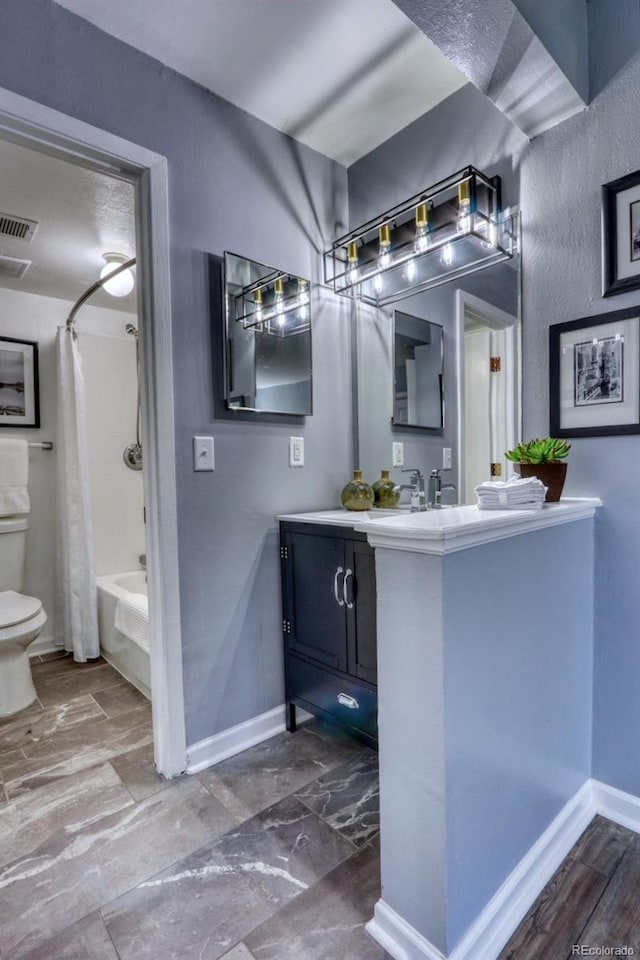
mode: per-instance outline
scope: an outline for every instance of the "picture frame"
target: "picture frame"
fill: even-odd
[[[26,341],[0,336],[0,427],[35,428],[40,427],[38,353],[38,344],[34,341]]]
[[[603,250],[603,296],[607,297],[640,288],[640,170],[616,180],[603,185],[602,190]]]
[[[553,325],[549,329],[550,421],[550,435],[559,438],[588,436],[592,437],[640,433],[640,306]]]

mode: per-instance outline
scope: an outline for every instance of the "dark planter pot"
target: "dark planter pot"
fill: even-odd
[[[566,476],[567,466],[566,462],[551,462],[540,464],[531,464],[519,463],[520,475],[523,478],[536,477],[547,487],[546,502],[556,502],[560,501],[561,496]]]

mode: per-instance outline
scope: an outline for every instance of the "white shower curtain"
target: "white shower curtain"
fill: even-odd
[[[81,359],[75,338],[63,326],[57,333],[58,407],[57,452],[56,556],[57,603],[56,608],[56,643],[72,653],[76,661],[83,662],[99,656],[96,587],[94,559],[85,410],[85,393]]]

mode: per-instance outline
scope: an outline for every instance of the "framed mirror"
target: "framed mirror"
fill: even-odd
[[[399,310],[393,310],[393,407],[392,424],[400,426],[442,431],[444,424],[443,397],[443,327]]]
[[[312,353],[310,285],[307,279],[291,275],[272,267],[226,252],[224,257],[225,331],[225,398],[227,409],[293,415],[312,415]]]

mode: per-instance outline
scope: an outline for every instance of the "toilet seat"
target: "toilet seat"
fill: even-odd
[[[0,592],[0,631],[7,628],[22,624],[38,615],[42,610],[42,604],[40,600],[30,596],[24,595],[12,590]]]

